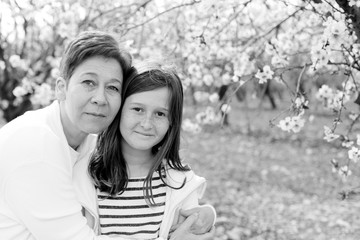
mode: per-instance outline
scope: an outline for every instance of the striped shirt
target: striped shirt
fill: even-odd
[[[158,172],[155,172],[153,178],[152,187],[155,203],[161,206],[149,207],[145,201],[143,189],[144,178],[137,178],[129,179],[128,184],[124,192],[115,196],[110,196],[107,193],[98,191],[98,199],[101,234],[104,235],[114,235],[136,239],[154,239],[158,237],[160,227],[163,217],[165,208],[166,186],[161,180]]]

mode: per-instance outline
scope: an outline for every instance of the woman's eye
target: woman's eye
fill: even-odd
[[[133,110],[133,111],[141,113],[139,112],[143,112],[143,109],[141,108],[135,107],[131,109]]]
[[[119,92],[120,90],[118,87],[114,86],[109,86],[109,89],[113,91]]]
[[[95,86],[95,85],[94,81],[90,80],[84,80],[82,83],[86,85],[91,87]]]

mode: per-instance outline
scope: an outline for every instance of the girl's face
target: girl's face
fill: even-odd
[[[168,88],[165,87],[149,91],[137,93],[129,96],[125,100],[121,115],[120,126],[120,131],[122,135],[122,143],[123,151],[149,151],[150,154],[152,147],[159,143],[163,139],[169,128],[169,105],[170,93]]]

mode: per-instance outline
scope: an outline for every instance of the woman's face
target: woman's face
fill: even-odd
[[[126,98],[121,114],[120,129],[122,137],[122,143],[123,151],[149,151],[164,138],[169,128],[169,104],[170,94],[168,88],[163,88],[133,94]]]
[[[72,135],[78,134],[83,135],[91,133],[99,133],[108,127],[115,117],[120,108],[121,100],[121,90],[123,78],[123,74],[120,64],[115,59],[100,57],[91,57],[79,65],[74,71],[67,83],[64,79],[58,79],[57,84],[57,89],[60,89],[60,105],[62,117],[62,121],[65,133]]]

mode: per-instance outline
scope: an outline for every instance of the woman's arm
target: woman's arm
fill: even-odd
[[[72,187],[71,178],[66,173],[54,166],[49,165],[43,162],[37,162],[16,169],[6,181],[4,188],[4,199],[10,209],[25,228],[38,240],[46,240],[50,239],[55,240],[80,240],[110,239],[105,236],[96,236],[93,230],[86,224],[86,220],[81,213],[81,206],[77,201]]]
[[[191,227],[193,226],[198,219],[198,214],[192,214],[173,232],[171,233],[170,240],[185,240],[183,239],[190,240],[210,240],[214,239],[215,233],[215,228],[213,227],[209,232],[200,235],[192,233]]]
[[[171,232],[178,228],[181,223],[188,217],[193,214],[197,213],[198,217],[197,219],[191,228],[192,233],[199,234],[203,234],[209,232],[213,227],[215,223],[216,219],[216,212],[213,206],[208,204],[204,205],[199,205],[198,201],[199,197],[197,189],[188,196],[183,202],[181,206],[177,211],[175,215],[174,221],[170,231]]]

